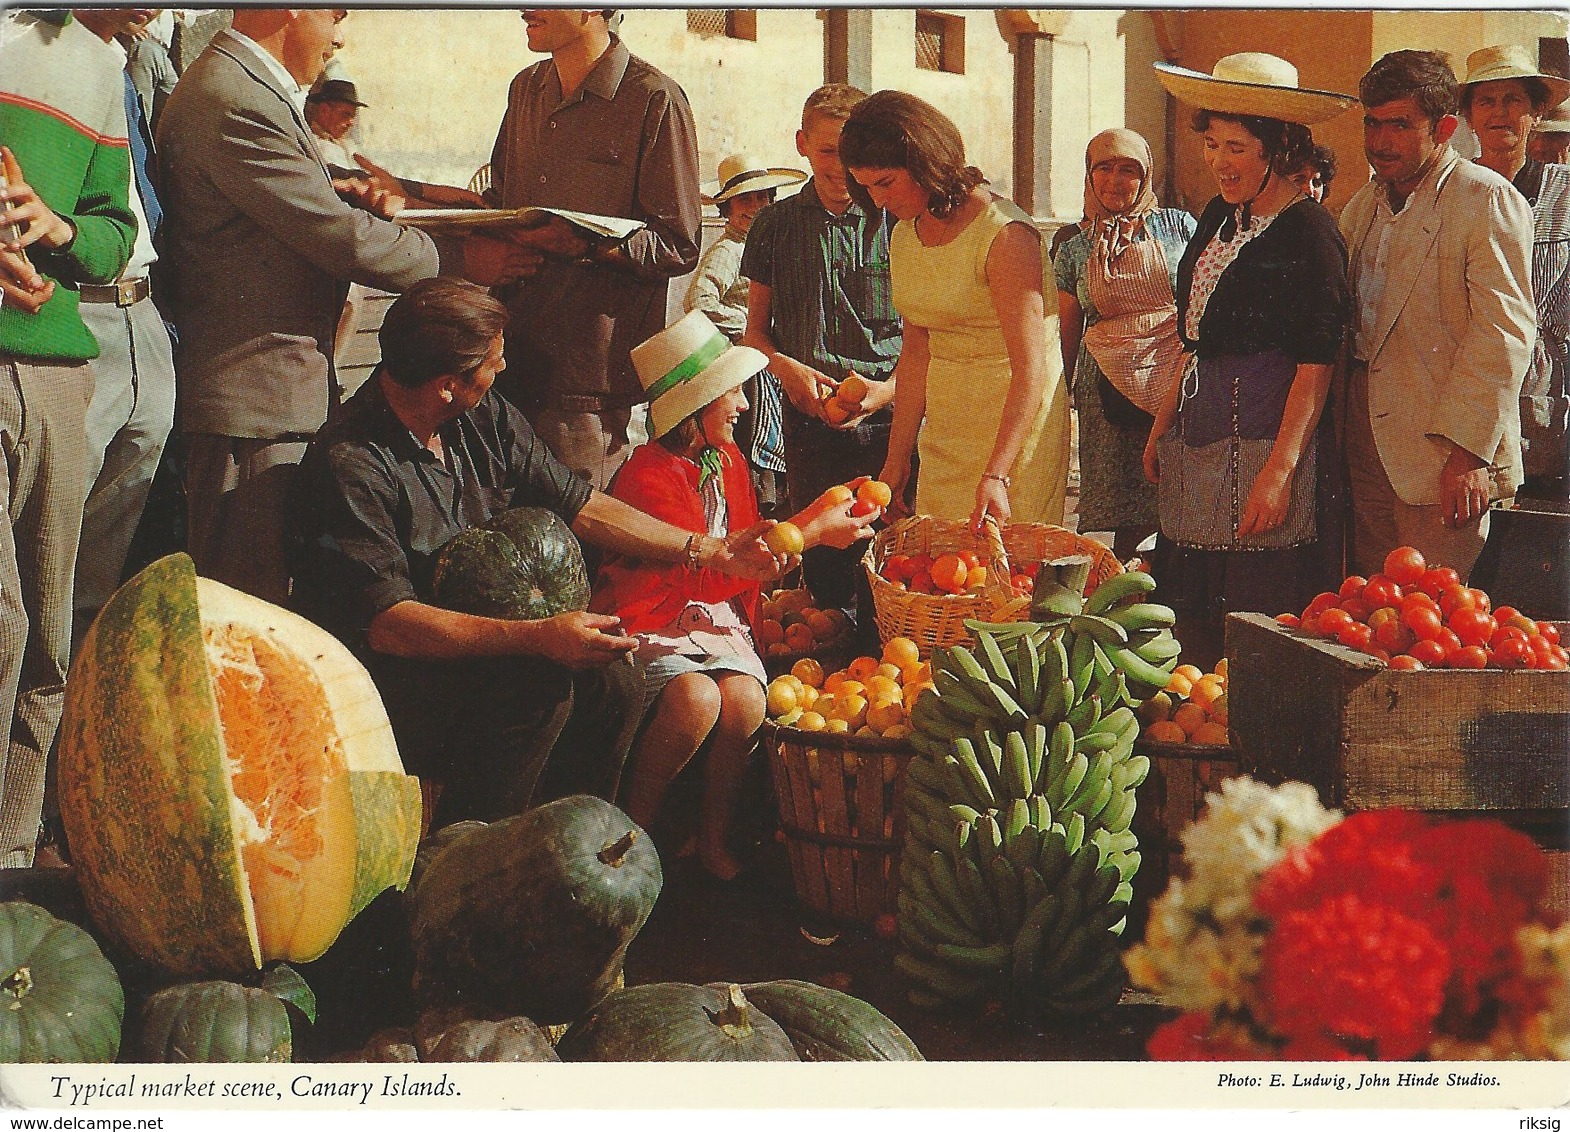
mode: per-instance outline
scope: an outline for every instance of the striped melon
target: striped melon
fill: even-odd
[[[190,558],[177,553],[151,564],[114,594],[88,633],[70,674],[59,744],[59,804],[83,893],[95,921],[134,954],[176,975],[239,976],[273,959],[305,962],[320,956],[354,915],[388,886],[404,887],[412,868],[420,823],[419,780],[404,774],[385,710],[367,672],[336,638],[292,613],[195,574]]]

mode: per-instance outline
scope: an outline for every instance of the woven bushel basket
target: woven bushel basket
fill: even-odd
[[[863,560],[873,598],[878,632],[884,644],[897,635],[913,640],[924,658],[935,648],[965,643],[973,637],[963,624],[964,620],[1003,621],[1023,620],[1029,616],[1029,601],[1015,596],[1008,581],[1014,571],[1027,568],[1032,575],[1039,562],[1084,555],[1093,561],[1086,594],[1124,568],[1106,545],[1061,527],[1044,524],[1014,524],[1000,530],[989,520],[979,536],[971,532],[968,522],[914,516],[894,523],[875,536]],[[926,554],[934,556],[970,550],[989,560],[986,583],[981,592],[932,595],[902,591],[880,575],[884,562],[893,554]]]
[[[805,907],[844,922],[870,923],[895,909],[898,852],[904,837],[903,794],[905,765],[914,753],[906,741],[784,728],[766,721],[763,731],[796,894]]]

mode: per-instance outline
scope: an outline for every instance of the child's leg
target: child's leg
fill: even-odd
[[[718,721],[708,755],[707,775],[699,828],[699,860],[709,872],[723,879],[730,879],[740,871],[740,865],[726,847],[725,841],[731,822],[748,760],[756,744],[756,734],[765,716],[765,696],[763,687],[755,677],[739,673],[719,676],[718,685],[721,702]]]
[[[623,809],[634,822],[648,830],[656,816],[667,788],[700,747],[721,716],[722,706],[721,690],[708,674],[688,672],[675,676],[662,691],[656,702],[653,716],[633,751],[622,794]]]

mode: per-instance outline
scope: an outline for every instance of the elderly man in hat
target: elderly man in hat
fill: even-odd
[[[1379,572],[1389,551],[1407,544],[1466,578],[1486,539],[1490,500],[1511,497],[1522,478],[1518,396],[1532,356],[1537,326],[1530,271],[1533,224],[1531,207],[1505,176],[1460,157],[1448,143],[1458,125],[1459,85],[1443,54],[1406,49],[1383,56],[1360,80],[1366,154],[1376,178],[1356,193],[1339,216],[1349,248],[1355,300],[1346,441],[1353,509],[1353,561],[1358,574]],[[1478,79],[1516,75],[1490,71],[1469,76]]]
[[[1570,497],[1570,446],[1567,442],[1570,406],[1566,385],[1570,356],[1570,167],[1538,160],[1529,153],[1529,137],[1545,116],[1570,100],[1570,80],[1540,72],[1527,50],[1517,45],[1486,47],[1468,57],[1468,72],[1462,84],[1461,111],[1482,148],[1477,163],[1509,179],[1532,207],[1534,215],[1531,279],[1537,310],[1538,338],[1520,396],[1523,481],[1518,496],[1562,500]]]
[[[1562,104],[1542,117],[1530,135],[1527,148],[1528,157],[1547,164],[1570,164],[1570,105]]]
[[[719,164],[719,180],[704,186],[704,202],[714,204],[727,223],[723,233],[703,255],[686,293],[685,309],[702,311],[734,343],[746,330],[749,280],[739,272],[745,241],[755,217],[775,199],[777,189],[804,183],[807,175],[795,169],[768,167],[745,153],[730,155]],[[776,377],[765,370],[747,384],[750,407],[738,431],[739,442],[751,462],[755,487],[765,515],[784,502],[786,470],[783,431],[783,395]]]
[[[455,612],[433,604],[432,579],[436,555],[455,535],[515,507],[542,507],[558,515],[582,541],[655,565],[685,566],[708,577],[774,578],[792,561],[776,557],[760,540],[769,523],[754,522],[723,538],[665,523],[597,490],[554,457],[520,412],[491,389],[504,361],[505,306],[471,283],[440,277],[415,283],[389,308],[379,333],[383,358],[372,376],[315,437],[302,460],[289,512],[296,601],[303,612],[343,640],[365,663],[382,693],[407,767],[444,787],[435,822],[501,818],[549,797],[584,792],[615,800],[621,768],[645,704],[639,669],[621,661],[636,647],[614,616],[572,611],[539,620],[510,621]]]
[[[321,157],[335,176],[353,175],[359,171],[349,134],[357,120],[359,110],[367,104],[359,100],[354,82],[342,79],[332,79],[319,82],[306,99],[305,116]]]

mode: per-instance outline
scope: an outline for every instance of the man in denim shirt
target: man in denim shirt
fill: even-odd
[[[792,510],[801,510],[831,485],[880,471],[887,453],[894,386],[892,373],[901,348],[900,322],[892,306],[889,267],[890,216],[865,211],[851,199],[838,150],[839,135],[852,108],[866,95],[852,86],[832,83],[813,92],[807,100],[795,144],[814,172],[800,192],[760,212],[749,234],[740,272],[750,281],[747,328],[740,342],[764,352],[790,403],[785,413],[787,488]],[[843,607],[850,605],[856,592],[860,551],[816,548],[805,556],[806,581],[818,602]],[[834,425],[824,417],[821,395],[853,372],[871,381],[860,415]]]

